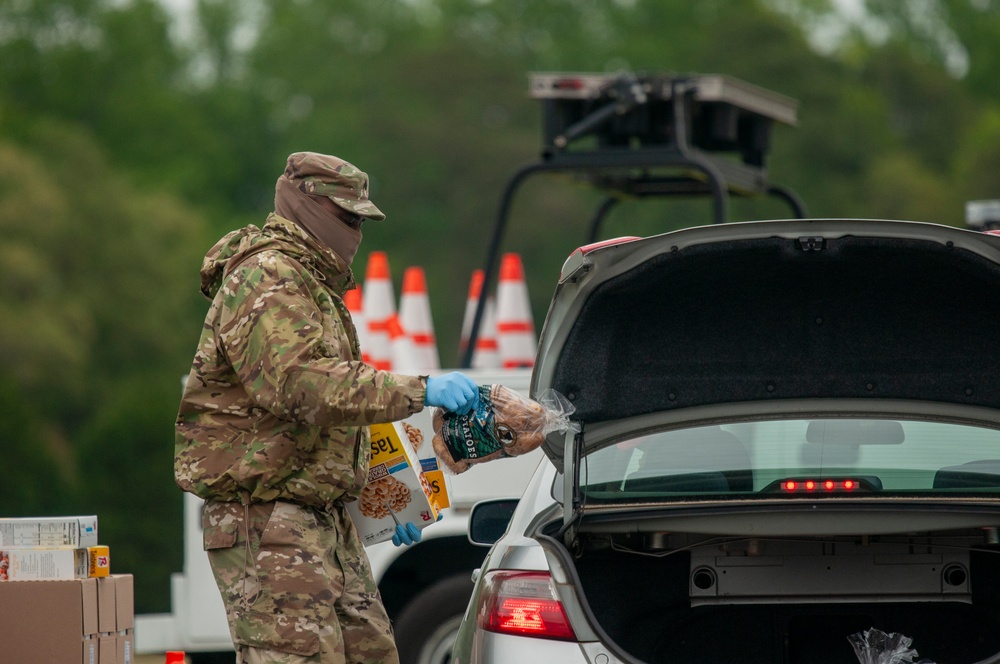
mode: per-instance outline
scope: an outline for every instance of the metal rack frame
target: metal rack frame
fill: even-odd
[[[770,182],[765,165],[772,123],[796,124],[797,101],[730,77],[715,75],[558,74],[541,73],[530,76],[530,97],[542,100],[544,145],[540,161],[521,167],[509,180],[502,195],[484,267],[484,279],[460,366],[469,369],[515,193],[529,177],[543,173],[570,173],[608,194],[590,219],[586,243],[596,242],[606,215],[623,199],[678,196],[712,196],[714,224],[728,221],[730,195],[777,197],[789,205],[795,218],[806,217],[805,205],[793,190]]]

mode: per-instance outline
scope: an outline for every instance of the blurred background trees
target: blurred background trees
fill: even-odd
[[[483,262],[500,195],[513,170],[537,159],[541,143],[540,109],[527,96],[528,71],[633,71],[729,74],[800,100],[799,126],[776,128],[769,166],[772,179],[798,191],[813,216],[901,218],[962,226],[965,200],[1000,197],[1000,50],[1000,0],[855,0],[611,0],[197,0],[166,4],[149,0],[10,0],[0,5],[0,344],[0,439],[8,516],[98,513],[118,571],[136,572],[138,612],[164,611],[169,607],[169,572],[180,569],[181,501],[171,475],[173,414],[207,305],[197,292],[201,256],[224,231],[262,220],[272,206],[273,186],[288,153],[304,149],[337,154],[371,174],[373,198],[389,217],[384,224],[370,224],[354,270],[363,276],[367,251],[387,251],[398,285],[406,265],[425,267],[442,359],[454,364],[469,275]],[[543,178],[528,184],[513,206],[507,248],[524,256],[536,322],[540,324],[561,262],[584,238],[596,194]],[[672,204],[621,203],[605,223],[606,235],[649,234],[710,221],[710,204],[696,201]],[[787,216],[787,209],[771,201],[733,200],[733,220]]]

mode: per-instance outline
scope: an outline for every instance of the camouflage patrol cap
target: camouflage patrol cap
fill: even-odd
[[[385,215],[368,198],[369,180],[367,174],[348,162],[337,157],[311,152],[299,152],[291,154],[288,158],[284,174],[294,185],[306,194],[326,196],[341,208],[374,221],[385,220]]]

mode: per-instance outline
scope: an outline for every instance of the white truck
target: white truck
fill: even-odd
[[[438,664],[449,661],[452,642],[472,591],[472,573],[481,564],[486,550],[468,543],[467,530],[469,511],[476,501],[492,498],[520,496],[529,478],[542,458],[540,449],[528,455],[494,461],[474,467],[459,475],[444,475],[451,506],[443,512],[443,520],[423,530],[421,542],[407,547],[396,547],[389,541],[366,548],[387,611],[393,623],[402,663]],[[138,615],[135,622],[135,653],[154,654],[172,650],[185,652],[193,664],[233,663],[234,654],[223,605],[202,545],[201,500],[191,494],[183,494],[184,552],[182,572],[171,575],[171,612],[167,614]],[[479,384],[501,384],[527,395],[530,369],[462,370]],[[406,420],[426,433],[432,431],[430,408]]]

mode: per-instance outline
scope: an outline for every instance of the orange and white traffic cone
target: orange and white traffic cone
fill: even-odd
[[[394,296],[387,255],[382,251],[374,251],[369,254],[365,277],[362,301],[364,316],[367,320],[368,331],[366,341],[370,355],[370,364],[380,370],[392,370],[392,355],[388,331],[389,320],[395,313]]]
[[[499,368],[501,364],[497,338],[496,307],[494,297],[490,294],[485,303],[485,307],[473,354],[472,363],[472,368]]]
[[[387,323],[387,329],[391,350],[392,370],[399,373],[416,375],[421,372],[420,357],[418,350],[414,344],[411,337],[403,328],[398,315],[392,314]]]
[[[434,331],[424,271],[421,267],[412,266],[407,268],[404,273],[399,312],[400,324],[413,343],[417,352],[419,371],[432,371],[440,368],[439,356]]]
[[[359,285],[344,294],[344,303],[350,314],[357,333],[360,348],[362,355],[361,359],[366,363],[371,363],[371,357],[367,350],[369,332],[367,318],[364,313],[363,302],[362,287]]]
[[[488,296],[484,305],[471,362],[472,368],[496,368],[500,366],[500,360],[497,346],[496,331],[495,302],[493,296]],[[481,268],[473,271],[469,286],[460,339],[460,352],[463,358],[467,351],[471,330],[482,289],[484,278],[484,272]]]
[[[484,279],[484,272],[481,268],[473,271],[468,291],[466,306],[464,311],[459,348],[461,356],[464,356],[468,347],[468,343],[472,325],[474,318]]]
[[[503,368],[532,367],[537,348],[537,343],[523,267],[520,257],[517,253],[506,253],[502,258],[497,291],[497,306],[496,321],[498,346],[501,361]]]

